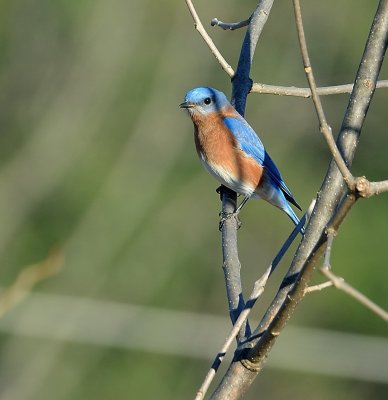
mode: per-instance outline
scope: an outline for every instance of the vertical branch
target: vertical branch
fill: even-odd
[[[252,86],[252,82],[249,76],[254,53],[256,45],[273,3],[273,0],[261,0],[258,4],[250,20],[246,35],[243,43],[236,73],[232,79],[232,102],[240,114],[244,115],[247,96]],[[238,256],[237,239],[237,221],[233,218],[229,218],[224,221],[221,228],[222,236],[223,266],[226,283],[227,292],[231,318],[234,324],[238,316],[245,306],[242,293],[241,285],[240,264]],[[222,207],[221,216],[235,211],[237,197],[236,193],[222,186],[221,185],[221,193]],[[245,327],[243,327],[238,336],[239,342],[245,335]],[[247,334],[249,334],[249,326],[247,322]]]
[[[260,0],[250,19],[248,27],[242,46],[236,72],[232,80],[233,87],[232,90],[232,103],[238,112],[243,116],[245,112],[247,95],[250,91],[253,83],[250,77],[250,71],[257,43],[272,7],[274,0]]]
[[[301,300],[316,263],[323,252],[326,239],[325,228],[336,213],[338,203],[344,197],[346,190],[342,176],[335,162],[332,161],[317,197],[317,203],[309,223],[303,240],[296,253],[289,270],[276,296],[254,334],[250,349],[236,352],[235,357],[224,377],[213,394],[212,399],[240,399],[250,386],[262,368],[275,341],[296,307]],[[374,91],[379,72],[383,61],[388,39],[388,0],[381,0],[378,7],[357,73],[353,90],[351,95],[337,142],[340,151],[347,165],[351,165],[361,131]]]
[[[225,280],[230,316],[233,326],[244,308],[245,304],[242,293],[241,277],[240,273],[241,267],[238,254],[237,238],[238,220],[235,218],[228,218],[223,221],[221,231],[223,262],[223,268]],[[221,186],[220,193],[222,201],[222,213],[226,215],[231,214],[236,210],[237,197],[236,193],[227,187]],[[243,325],[237,336],[238,343],[241,343],[246,337],[250,335],[250,329],[247,320]]]

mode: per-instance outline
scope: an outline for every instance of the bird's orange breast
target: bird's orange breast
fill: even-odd
[[[263,170],[262,166],[255,160],[240,150],[236,139],[223,122],[223,118],[236,115],[234,113],[229,115],[227,108],[223,113],[219,112],[209,114],[204,117],[200,116],[196,116],[193,120],[195,128],[194,136],[196,148],[199,156],[211,173],[223,184],[240,193],[246,194],[249,191],[253,192],[259,184],[262,176]]]

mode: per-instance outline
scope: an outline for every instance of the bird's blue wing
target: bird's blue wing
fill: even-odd
[[[283,180],[279,171],[275,164],[267,152],[265,152],[265,156],[264,163],[265,170],[270,177],[275,183],[283,192],[287,200],[293,204],[298,208],[301,209],[301,208],[294,198],[291,192],[288,188]]]
[[[284,194],[287,200],[300,209],[299,205],[288,188],[283,180],[277,167],[266,151],[263,144],[252,128],[249,125],[242,117],[225,117],[224,122],[226,126],[236,139],[239,146],[245,153],[255,159],[258,163],[264,167],[265,173],[269,176],[276,186],[280,188]]]
[[[265,156],[265,149],[263,144],[254,131],[244,119],[235,117],[225,117],[224,122],[226,126],[235,138],[238,144],[240,149],[253,158],[261,165],[264,166]]]

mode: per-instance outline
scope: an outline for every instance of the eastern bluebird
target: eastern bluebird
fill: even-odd
[[[184,101],[179,106],[187,110],[194,124],[194,137],[197,153],[203,165],[221,184],[244,196],[244,198],[234,214],[237,215],[245,204],[251,198],[261,198],[284,211],[296,225],[300,221],[288,203],[289,202],[301,210],[301,209],[283,180],[278,169],[266,151],[262,142],[248,123],[233,107],[222,92],[208,87],[201,87],[190,90],[185,96]]]

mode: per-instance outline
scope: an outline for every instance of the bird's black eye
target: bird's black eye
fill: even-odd
[[[211,104],[212,101],[210,97],[208,97],[204,99],[204,104],[207,105]]]

